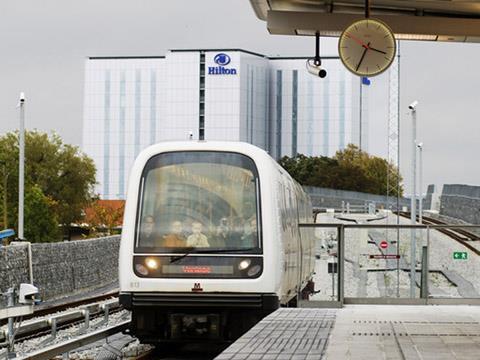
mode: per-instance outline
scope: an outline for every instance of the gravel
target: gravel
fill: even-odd
[[[60,343],[75,338],[84,325],[85,324],[82,323],[74,325],[62,330],[57,330],[57,334],[56,338],[49,341],[51,338],[50,334],[23,341],[15,344],[15,351],[17,352],[17,356],[24,356],[33,351],[35,351],[44,347]],[[108,327],[117,324],[130,318],[130,311],[123,310],[109,315]],[[96,325],[103,321],[103,316],[90,321],[90,326],[89,331],[102,328]],[[101,326],[106,326],[106,323]]]
[[[396,243],[397,237],[397,230],[376,229],[346,229],[345,234],[345,282],[344,289],[346,297],[397,297],[397,290],[401,298],[408,298],[410,294],[410,271],[398,271],[394,268],[388,271],[373,271],[377,269],[385,269],[388,263],[382,259],[369,259],[367,255],[380,254],[380,249],[374,244],[367,241],[382,236],[390,242]],[[436,297],[480,297],[480,284],[478,277],[480,273],[480,257],[449,237],[435,230],[430,230],[429,264],[430,264],[429,285],[430,295]],[[317,239],[317,253],[320,257],[316,262],[314,278],[316,289],[321,291],[310,298],[314,300],[332,300],[332,285],[331,274],[327,274],[327,262],[337,258],[331,255],[336,253],[336,228],[317,228],[315,232]],[[411,229],[402,229],[399,233],[399,252],[401,256],[400,267],[410,269],[410,247]],[[417,270],[421,269],[420,259],[422,246],[427,244],[427,230],[417,230],[416,234],[417,244]],[[344,221],[333,218],[332,214],[322,214],[318,216],[318,223],[340,223]],[[395,215],[390,214],[386,219],[368,222],[372,224],[396,224],[397,220]],[[468,260],[453,260],[454,251],[468,252]],[[417,281],[416,296],[419,296],[420,271],[417,271]],[[400,224],[410,224],[410,220],[400,217]],[[390,264],[396,264],[396,261],[389,261]],[[336,292],[336,277],[335,273],[335,294]],[[334,248],[329,249],[328,244]],[[364,215],[358,218],[364,219]]]

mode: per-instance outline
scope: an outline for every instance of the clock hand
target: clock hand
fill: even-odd
[[[358,43],[363,47],[367,49],[368,47],[368,45],[365,45],[365,43],[356,37],[350,34],[351,33],[346,33],[346,36],[350,38]]]
[[[368,48],[371,50],[384,54],[388,54],[386,52],[379,50],[375,48],[369,46]]]
[[[356,70],[357,72],[365,56],[367,51],[368,51],[370,43],[368,43],[366,47],[356,68]]]
[[[386,52],[379,50],[375,48],[368,46],[370,45],[365,45],[365,43],[361,41],[361,40],[354,36],[349,33],[347,33],[346,36],[350,38],[360,44],[362,47],[370,49],[374,51],[379,52],[385,54],[386,54]]]

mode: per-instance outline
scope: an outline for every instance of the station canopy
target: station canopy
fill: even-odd
[[[480,42],[480,1],[442,0],[424,0],[420,1],[400,0],[370,0],[370,17],[382,20],[390,26],[397,39],[404,40],[421,40],[455,42]],[[354,21],[365,17],[365,0],[344,0],[340,1],[332,0],[323,1],[315,0],[250,0],[252,6],[257,17],[267,23],[267,28],[271,34],[292,35],[315,35],[316,31],[322,36],[339,36],[344,29]]]

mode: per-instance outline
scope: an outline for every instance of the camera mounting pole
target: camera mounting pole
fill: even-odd
[[[317,66],[320,66],[321,64],[320,51],[320,35],[318,31],[315,34],[315,39],[316,43],[315,50],[314,64]]]
[[[318,31],[315,34],[315,56],[312,58],[307,59],[306,64],[306,68],[309,73],[315,76],[322,78],[326,77],[327,73],[326,70],[321,68],[320,45],[320,35]]]

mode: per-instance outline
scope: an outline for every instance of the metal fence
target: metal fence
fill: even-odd
[[[480,238],[468,230],[480,228],[480,225],[431,225],[318,223],[320,224],[300,224],[301,229],[314,228],[317,241],[315,279],[320,288],[320,293],[314,296],[307,306],[323,305],[327,306],[357,303],[406,304],[442,304],[455,303],[480,304]]]

